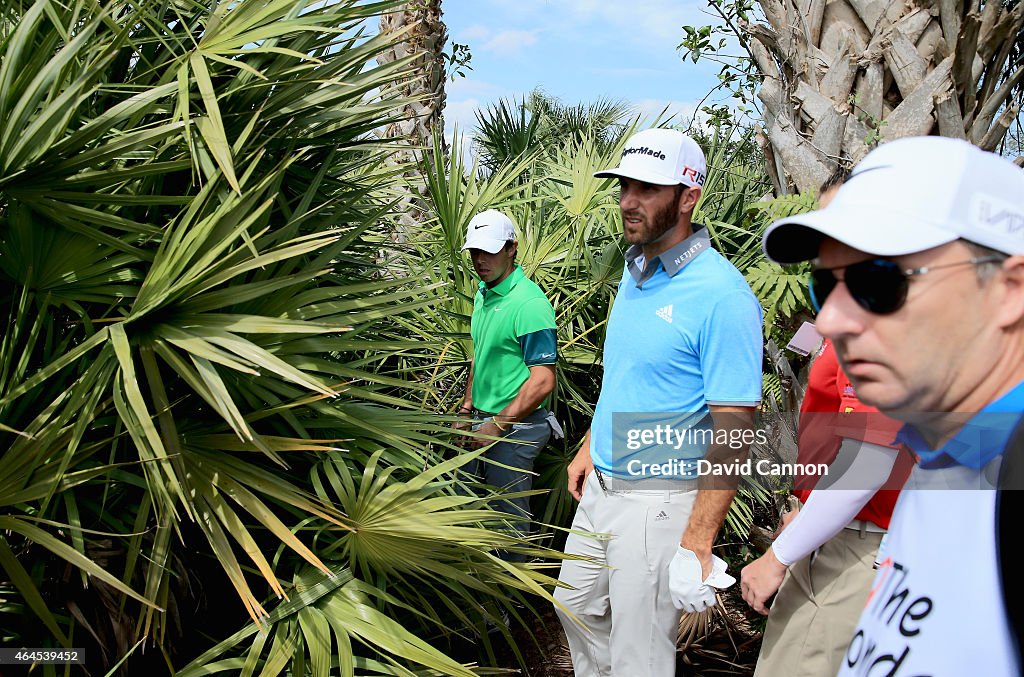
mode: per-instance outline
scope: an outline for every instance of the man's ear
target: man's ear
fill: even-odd
[[[702,193],[702,188],[698,186],[694,186],[687,189],[681,197],[679,204],[679,210],[681,214],[692,214],[699,200]]]
[[[1000,300],[997,312],[997,319],[999,326],[1007,328],[1017,325],[1024,325],[1024,256],[1011,256],[1004,261],[999,275],[988,282],[989,285],[996,284],[1000,285]]]

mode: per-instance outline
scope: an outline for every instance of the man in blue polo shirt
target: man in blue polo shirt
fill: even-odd
[[[1010,435],[1024,407],[1024,173],[1009,161],[957,139],[921,137],[892,141],[867,154],[825,209],[777,221],[764,235],[765,253],[783,265],[814,258],[810,292],[820,308],[815,327],[830,339],[861,400],[906,423],[898,437],[920,458],[895,505],[878,573],[841,665],[839,675],[1020,675],[1022,670],[1003,599],[996,534],[997,478]]]
[[[619,179],[627,263],[609,319],[604,349],[604,377],[592,425],[568,471],[569,490],[580,501],[565,552],[590,558],[563,561],[555,597],[577,675],[668,677],[675,674],[675,643],[680,611],[699,611],[715,604],[715,589],[732,584],[722,560],[712,555],[711,547],[735,493],[735,484],[710,488],[694,471],[694,463],[703,458],[737,458],[746,453],[748,443],[733,446],[689,440],[682,444],[664,443],[680,433],[735,431],[750,425],[761,394],[762,326],[760,306],[741,274],[712,247],[707,230],[691,220],[706,175],[705,157],[695,142],[676,130],[650,129],[628,139],[619,167],[595,174]]]
[[[475,272],[481,279],[474,303],[471,325],[474,352],[467,384],[459,415],[484,421],[476,430],[481,436],[467,439],[466,445],[480,447],[493,444],[489,437],[504,437],[485,452],[483,458],[494,462],[476,459],[466,466],[467,471],[482,477],[486,483],[513,492],[529,491],[532,486],[532,469],[535,458],[547,443],[557,423],[549,423],[549,413],[542,405],[554,389],[557,355],[555,318],[552,306],[538,286],[527,278],[516,260],[518,242],[512,222],[505,214],[495,210],[487,210],[471,218],[463,250],[469,250]],[[516,496],[500,503],[498,509],[516,516],[529,517],[529,496]],[[469,427],[468,421],[458,427]]]

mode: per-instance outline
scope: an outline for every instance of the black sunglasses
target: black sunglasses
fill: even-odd
[[[843,282],[851,296],[863,309],[875,314],[891,314],[900,309],[906,301],[910,278],[939,269],[963,265],[973,265],[1004,260],[999,256],[982,256],[963,261],[926,267],[903,269],[896,262],[881,258],[872,259],[845,266],[843,279],[837,278],[833,269],[821,268],[813,270],[810,275],[809,288],[812,303],[815,310],[820,311],[827,298],[839,282]]]

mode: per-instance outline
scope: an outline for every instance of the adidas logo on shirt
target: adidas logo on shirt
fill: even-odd
[[[662,510],[655,516],[654,520],[657,521],[663,521],[669,519],[669,517],[667,513],[663,510]]]
[[[656,309],[656,315],[667,322],[672,324],[672,312],[673,308],[672,304]]]

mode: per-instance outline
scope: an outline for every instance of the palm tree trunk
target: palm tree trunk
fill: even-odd
[[[777,192],[815,190],[838,166],[854,164],[879,142],[908,136],[935,134],[966,139],[988,151],[996,149],[1019,114],[1024,97],[1021,29],[1024,24],[1024,2],[937,0],[933,11],[908,1],[888,3],[866,0],[758,0],[768,25],[740,24],[747,33],[747,47],[764,79],[758,95],[764,105],[765,133],[762,140]]]
[[[397,41],[377,58],[383,64],[412,56],[410,76],[392,85],[407,102],[399,114],[401,118],[383,129],[383,136],[396,142],[392,163],[403,167],[406,187],[397,207],[392,239],[402,244],[422,220],[426,211],[426,188],[420,168],[424,153],[433,152],[434,134],[443,132],[443,110],[445,102],[445,70],[443,48],[447,39],[447,29],[442,20],[441,0],[421,1],[404,3],[398,10],[382,16],[379,23],[381,35],[394,35]],[[448,152],[442,140],[441,147]]]

